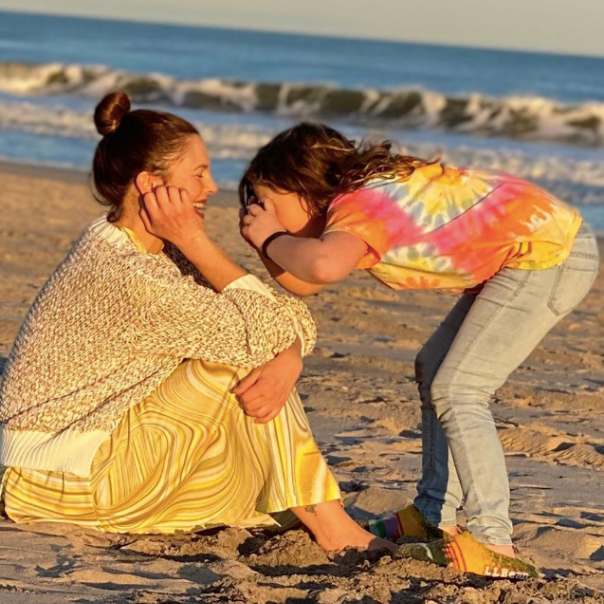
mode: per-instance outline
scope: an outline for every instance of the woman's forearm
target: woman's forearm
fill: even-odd
[[[213,241],[209,238],[205,232],[200,231],[199,235],[185,245],[180,246],[180,250],[186,257],[208,281],[216,291],[221,291],[232,282],[248,273],[240,266],[236,263]]]

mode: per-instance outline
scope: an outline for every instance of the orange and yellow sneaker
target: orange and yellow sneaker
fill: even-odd
[[[411,558],[434,563],[443,566],[451,566],[463,572],[493,578],[500,578],[520,580],[539,577],[535,567],[523,561],[494,552],[474,538],[470,532],[462,529],[459,534],[452,536],[444,533],[442,538],[431,543],[405,544],[400,547],[396,557]]]
[[[442,538],[444,534],[440,529],[428,521],[414,505],[410,505],[382,519],[368,521],[363,527],[377,537],[394,541],[404,536],[426,540],[432,540]]]

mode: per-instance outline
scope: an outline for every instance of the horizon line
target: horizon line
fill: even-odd
[[[442,48],[448,48],[489,51],[522,54],[522,53],[553,56],[592,59],[604,59],[604,50],[601,55],[567,51],[560,51],[514,47],[508,48],[493,46],[468,45],[404,39],[365,37],[334,33],[316,33],[292,29],[266,29],[251,27],[220,25],[212,24],[208,25],[199,23],[194,24],[177,21],[167,21],[153,18],[139,19],[127,17],[96,15],[85,15],[24,9],[19,10],[0,7],[0,13],[6,13],[20,15],[30,15],[54,18],[67,18],[85,20],[94,20],[123,23],[133,23],[204,29],[209,29],[240,32],[246,32],[286,36],[291,35],[306,37],[355,41],[362,41],[391,44],[404,44]]]

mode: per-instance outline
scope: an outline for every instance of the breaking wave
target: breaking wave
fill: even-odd
[[[137,104],[151,103],[185,108],[249,113],[256,112],[297,119],[331,119],[365,126],[383,124],[400,128],[420,128],[488,136],[502,136],[526,140],[553,141],[570,144],[604,146],[604,103],[593,102],[572,105],[541,97],[521,97],[493,98],[478,94],[450,96],[438,92],[416,88],[382,89],[345,89],[325,84],[267,83],[211,79],[197,80],[180,80],[161,74],[136,74],[101,66],[12,63],[0,63],[0,92],[25,95],[72,95],[97,99],[112,90],[126,90]]]
[[[463,166],[471,165],[485,169],[501,170],[537,182],[561,198],[583,205],[604,205],[604,163],[597,159],[575,158],[564,155],[539,155],[519,149],[507,148],[488,149],[463,146],[441,146],[423,142],[411,141],[404,132],[392,132],[390,137],[400,148],[402,152],[428,158],[439,156],[448,163]],[[0,130],[24,132],[49,137],[70,138],[90,141],[90,152],[99,137],[94,126],[90,108],[73,109],[55,101],[42,103],[6,99],[0,99]],[[247,161],[281,129],[277,124],[208,123],[204,120],[192,120],[200,132],[213,158],[237,163],[239,172],[228,179],[231,186]],[[344,132],[355,137],[354,133],[345,128]],[[368,130],[364,132],[371,137],[375,134]],[[85,163],[91,159],[86,154]]]

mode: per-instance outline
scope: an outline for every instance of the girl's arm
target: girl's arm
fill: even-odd
[[[303,238],[287,235],[278,238],[269,244],[267,251],[271,260],[287,272],[290,276],[309,284],[324,285],[337,282],[346,278],[366,253],[367,247],[362,240],[351,234],[344,232],[331,232],[318,239]]]
[[[357,265],[368,249],[366,244],[359,238],[349,233],[336,231],[323,235],[319,238],[304,238],[288,235],[281,236],[270,243],[266,251],[273,264],[266,264],[271,274],[289,291],[306,289],[303,283],[319,286],[343,280]],[[258,205],[249,206],[247,215],[242,218],[242,235],[259,250],[266,239],[274,233],[284,230],[275,213],[273,203],[264,199],[265,210]],[[278,267],[286,271],[279,275]]]
[[[322,290],[326,286],[323,284],[317,284],[309,283],[298,278],[283,269],[269,258],[258,252],[258,254],[273,279],[286,290],[291,293],[301,297],[308,296],[315,294]]]
[[[316,294],[324,288],[324,284],[311,284],[296,277],[286,271],[281,267],[263,254],[248,240],[251,246],[256,252],[273,279],[286,290],[291,293],[302,297]],[[244,219],[247,213],[245,208],[240,211],[240,221],[239,226],[241,234],[245,237],[243,231],[245,227]],[[306,234],[307,238],[321,235],[323,227],[318,228],[311,228],[309,233]]]

